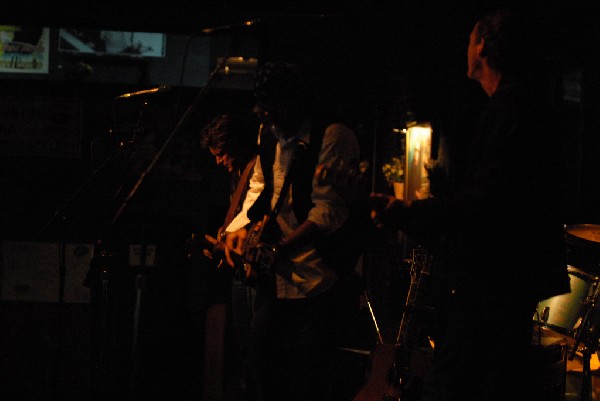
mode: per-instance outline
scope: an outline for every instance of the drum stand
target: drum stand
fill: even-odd
[[[592,401],[592,377],[590,363],[592,354],[597,351],[599,338],[598,333],[598,329],[595,323],[597,319],[596,306],[600,295],[599,291],[598,280],[596,279],[593,284],[593,295],[585,298],[582,302],[585,308],[585,313],[578,328],[575,338],[576,341],[569,356],[569,360],[573,360],[576,352],[580,344],[583,344],[582,352],[583,356],[582,364],[583,362],[580,395],[580,401]]]

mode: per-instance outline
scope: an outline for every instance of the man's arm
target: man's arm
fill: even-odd
[[[332,232],[341,226],[348,218],[348,196],[352,195],[353,190],[352,185],[353,179],[347,175],[352,174],[350,170],[333,175],[332,179],[323,185],[317,176],[313,177],[311,200],[314,205],[309,212],[308,218],[280,242],[281,251],[285,252],[313,242]],[[318,159],[318,166],[348,166],[357,162],[360,155],[360,148],[354,132],[349,128],[341,124],[332,124],[326,128]]]

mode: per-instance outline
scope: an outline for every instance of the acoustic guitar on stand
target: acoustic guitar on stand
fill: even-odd
[[[418,353],[417,344],[422,327],[422,318],[424,313],[428,312],[424,300],[427,283],[429,279],[432,259],[431,255],[422,248],[413,249],[410,269],[411,281],[396,343],[392,344],[379,343],[371,353],[371,364],[369,376],[367,382],[356,395],[353,401],[416,401],[420,399],[422,388],[422,381],[428,370],[428,357]]]

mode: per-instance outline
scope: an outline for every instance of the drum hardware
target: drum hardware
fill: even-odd
[[[597,351],[600,339],[599,324],[600,315],[597,310],[600,306],[599,300],[600,296],[600,279],[572,266],[568,266],[571,292],[553,297],[539,302],[538,307],[534,315],[534,319],[539,331],[540,341],[542,336],[542,326],[553,332],[565,335],[570,351],[567,359],[571,362],[579,350],[582,356],[582,370],[580,394],[580,401],[592,401],[592,375],[590,363],[592,355]]]
[[[598,299],[600,295],[600,288],[598,285],[598,278],[596,278],[592,286],[593,288],[592,295],[584,298],[581,303],[586,311],[578,321],[575,330],[575,343],[571,350],[568,359],[572,361],[581,344],[582,346],[581,352],[583,356],[582,363],[583,363],[580,396],[580,401],[592,401],[592,381],[590,363],[592,355],[597,351],[599,338],[597,325],[598,315],[596,308],[598,304]]]
[[[542,324],[545,325],[547,324],[549,317],[550,308],[549,306],[545,306],[539,319]]]
[[[567,267],[570,280],[570,292],[543,300],[538,303],[538,307],[534,316],[534,321],[538,324],[546,327],[554,331],[572,338],[576,335],[577,328],[585,311],[584,302],[589,302],[590,295],[593,294],[598,278],[572,266]]]

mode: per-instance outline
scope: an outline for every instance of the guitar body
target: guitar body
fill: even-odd
[[[396,344],[378,344],[371,353],[371,359],[369,376],[367,381],[352,401],[418,401],[421,397],[424,380],[429,371],[431,362],[431,348],[416,348],[410,352],[410,363],[407,370],[401,371],[403,369],[399,362],[402,358],[402,348]],[[402,376],[404,383],[399,383]]]
[[[275,239],[275,231],[269,221],[269,216],[265,215],[263,219],[253,224],[249,230],[244,246],[242,266],[245,272],[245,276],[248,283],[253,283],[262,274],[271,274],[275,266],[276,260],[278,253],[277,247],[272,244],[276,241],[264,242],[263,238]]]
[[[370,370],[367,382],[356,395],[353,401],[384,401],[400,400],[400,390],[392,383],[390,379],[393,375],[397,354],[397,344],[378,344],[371,353]]]
[[[429,371],[432,347],[424,348],[418,347],[418,341],[429,311],[424,303],[424,294],[430,273],[431,257],[423,248],[413,249],[411,269],[411,282],[401,322],[396,344],[380,344],[371,352],[371,369],[368,381],[352,401],[418,401],[421,397],[424,379]]]

